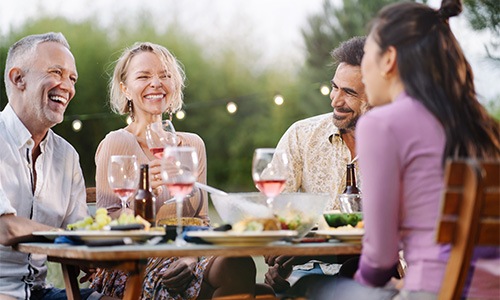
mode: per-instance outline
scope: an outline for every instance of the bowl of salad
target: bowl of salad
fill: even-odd
[[[322,214],[331,196],[327,194],[299,193],[283,193],[276,197],[273,202],[272,209],[268,207],[265,196],[257,192],[253,193],[230,193],[226,195],[209,194],[216,210],[223,222],[233,225],[246,220],[275,218],[279,223],[282,230],[296,230],[298,234],[297,238],[302,238],[315,226],[322,216]]]

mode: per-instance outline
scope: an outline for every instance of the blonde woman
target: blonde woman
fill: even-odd
[[[157,218],[175,216],[175,206],[169,207],[162,205],[164,201],[171,198],[167,190],[163,188],[160,174],[161,164],[150,152],[146,143],[145,134],[147,125],[161,120],[164,113],[174,113],[182,107],[183,101],[184,73],[178,61],[164,46],[145,42],[136,44],[126,49],[117,61],[110,84],[110,105],[114,112],[122,115],[127,114],[132,118],[132,122],[126,127],[109,133],[100,144],[96,153],[96,174],[97,206],[107,208],[114,217],[118,216],[122,210],[119,199],[112,191],[107,181],[107,168],[110,155],[136,155],[139,163],[148,163],[150,167],[151,186],[157,194]],[[150,258],[148,264],[143,285],[142,299],[204,299],[233,294],[253,294],[255,289],[255,279],[256,269],[253,261],[250,257],[238,258],[208,257],[173,257],[171,258]],[[99,270],[92,284],[93,288],[107,295],[122,297],[127,275],[118,271]],[[199,159],[198,182],[206,183],[206,154],[203,140],[194,133],[178,132],[179,146],[191,146],[196,149]],[[208,221],[207,196],[204,192],[197,191],[194,196],[184,202],[183,217],[198,217]]]

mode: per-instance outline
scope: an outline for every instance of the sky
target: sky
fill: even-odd
[[[1,0],[0,5],[0,35],[4,36],[10,31],[41,14],[63,16],[76,21],[94,16],[103,26],[112,26],[114,16],[119,15],[123,18],[132,18],[140,9],[150,10],[159,28],[163,28],[175,18],[181,24],[190,32],[196,33],[196,36],[210,48],[210,43],[221,42],[227,35],[244,35],[253,41],[253,46],[266,48],[260,63],[269,62],[287,64],[291,62],[299,62],[303,59],[305,51],[300,31],[307,23],[307,16],[320,11],[324,0],[69,0],[25,0],[9,1]],[[486,59],[485,43],[490,40],[490,34],[472,31],[469,27],[464,14],[452,19],[450,23],[453,31],[462,46],[475,74],[476,88],[481,97],[500,97],[500,63]],[[440,0],[429,0],[429,5],[435,7],[439,6]]]

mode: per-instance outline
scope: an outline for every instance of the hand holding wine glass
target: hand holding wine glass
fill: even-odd
[[[126,155],[112,155],[109,161],[108,170],[108,181],[113,192],[117,194],[121,201],[121,205],[124,210],[127,206],[127,201],[136,191],[138,187],[139,177],[139,172],[137,160],[135,155],[130,156]]]
[[[146,132],[146,140],[148,147],[151,152],[156,158],[161,159],[164,148],[170,146],[177,146],[178,140],[174,126],[170,120],[164,120],[156,122],[147,125]]]
[[[162,166],[162,174],[163,180],[169,191],[175,198],[176,202],[177,226],[177,235],[175,243],[178,247],[186,244],[182,236],[182,211],[183,201],[186,196],[192,192],[194,184],[198,175],[198,158],[195,149],[192,147],[166,147],[163,153]]]
[[[285,186],[286,180],[288,160],[285,152],[277,150],[273,148],[259,148],[254,151],[254,154],[252,164],[252,177],[257,188],[261,192],[268,198],[267,201],[268,207],[272,208],[272,204],[275,197],[279,195],[283,190]]]

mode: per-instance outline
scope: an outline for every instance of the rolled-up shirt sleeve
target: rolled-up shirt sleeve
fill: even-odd
[[[399,239],[400,240],[398,227],[400,214],[401,172],[400,160],[397,147],[398,143],[390,127],[386,125],[383,119],[367,114],[359,120],[356,131],[357,139],[357,152],[359,156],[360,169],[364,179],[363,186],[363,197],[362,201],[365,229],[365,234],[363,238],[363,248],[358,270],[355,276],[355,280],[363,284],[373,286],[383,286],[389,281],[398,262]]]
[[[1,215],[12,214],[16,214],[16,211],[12,206],[10,202],[4,192],[2,188],[0,188],[0,217]]]

